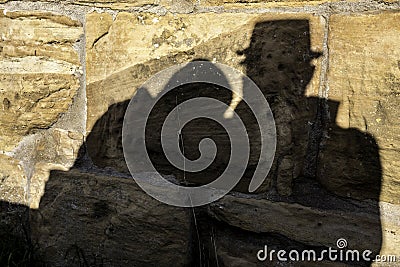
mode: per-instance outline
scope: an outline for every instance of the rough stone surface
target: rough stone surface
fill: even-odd
[[[64,16],[42,11],[27,11],[9,12],[1,9],[0,20],[0,31],[1,35],[0,48],[0,97],[1,101],[0,118],[0,125],[2,129],[0,140],[1,153],[6,153],[15,159],[24,178],[21,190],[10,191],[3,188],[0,199],[27,205],[32,208],[37,208],[51,169],[64,169],[73,165],[83,140],[83,135],[77,121],[70,120],[66,127],[62,123],[62,119],[66,113],[71,118],[71,107],[80,103],[82,93],[77,93],[80,86],[79,77],[82,73],[80,58],[75,46],[84,32],[81,23]],[[21,182],[17,175],[11,180]],[[78,115],[83,119],[82,114]]]
[[[83,32],[81,24],[66,17],[43,12],[6,12],[0,11],[0,32],[1,36],[0,49],[0,67],[2,71],[0,75],[0,95],[2,106],[0,110],[0,124],[2,131],[0,142],[1,150],[10,151],[15,148],[24,136],[34,133],[41,129],[46,129],[53,125],[60,117],[64,113],[68,110],[79,87],[79,81],[75,74],[79,71],[80,65],[77,52],[73,49],[73,45]]]
[[[334,0],[330,1],[322,0],[283,0],[275,1],[269,0],[265,1],[259,0],[200,0],[200,6],[207,8],[223,8],[224,10],[253,9],[269,9],[280,8],[284,9],[297,8],[305,10],[315,9],[320,10],[325,7],[329,6],[330,10],[327,12],[338,13],[343,12],[343,11],[351,13],[357,13],[358,9],[362,12],[372,7],[381,3],[389,4],[392,3],[398,3],[398,0],[386,0],[382,2],[378,1],[346,1],[346,2]]]
[[[369,249],[384,255],[400,255],[399,163],[399,83],[399,1],[332,1],[140,0],[0,1],[0,64],[0,265],[9,265],[10,258],[17,265],[35,260],[53,266],[340,266],[355,265],[335,262],[259,262],[255,254],[266,245],[274,249],[322,249],[329,246],[335,248],[337,238],[346,238],[349,248]],[[250,136],[252,153],[245,177],[230,195],[204,208],[182,209],[164,205],[146,195],[129,176],[122,152],[121,129],[126,106],[132,97],[140,104],[137,88],[153,74],[170,66],[198,59],[227,64],[247,74],[260,88],[269,102],[275,118],[278,137],[276,158],[267,180],[257,194],[246,194],[248,182],[259,156],[259,139],[256,124],[239,98],[217,87],[203,84],[184,87],[158,106],[149,126],[149,154],[159,171],[175,175],[180,183],[201,184],[217,177],[229,155],[227,138],[218,126],[204,121],[189,126],[182,131],[185,156],[196,159],[198,142],[212,131],[221,153],[208,172],[188,176],[174,169],[163,158],[155,129],[168,111],[187,98],[210,94],[235,108],[245,122]],[[144,97],[156,97],[151,89],[144,90]],[[361,262],[355,266],[370,266]]]
[[[76,0],[78,1],[68,0],[63,1],[59,0],[50,0],[46,1],[42,0],[37,1],[39,2],[50,3],[52,4],[73,5],[77,6],[102,8],[106,9],[121,10],[128,10],[140,8],[146,8],[159,7],[167,10],[171,12],[183,13],[187,13],[192,12],[194,7],[195,1],[191,0],[127,0],[123,1],[111,0]],[[0,0],[0,3],[8,2],[8,0]]]
[[[211,205],[210,211],[213,216],[232,225],[252,232],[261,233],[275,233],[283,235],[302,243],[313,246],[336,247],[336,241],[340,238],[345,238],[348,242],[350,249],[358,249],[362,250],[369,249],[375,253],[379,252],[381,245],[381,241],[379,237],[381,235],[379,214],[373,214],[370,212],[365,212],[345,210],[332,210],[315,207],[304,206],[296,203],[277,202],[260,199],[255,199],[227,196],[223,200]]]
[[[29,180],[29,206],[34,209],[39,208],[40,201],[45,192],[45,186],[52,170],[66,170],[73,165],[78,156],[79,151],[82,144],[84,136],[81,133],[68,131],[61,129],[53,128],[38,138],[34,150],[35,151],[31,158],[35,163],[33,173]]]
[[[190,239],[190,215],[189,210],[165,205],[153,199],[142,191],[131,178],[115,177],[104,174],[84,173],[74,169],[67,172],[56,171],[52,172],[46,186],[46,192],[40,203],[40,208],[32,212],[31,217],[32,238],[39,246],[43,261],[52,266],[75,266],[81,264],[115,266],[183,266],[189,263]],[[75,222],[79,217],[79,223]]]
[[[87,42],[87,72],[88,94],[88,123],[87,130],[90,131],[96,121],[111,105],[131,98],[136,88],[154,73],[180,61],[201,58],[230,65],[244,71],[244,67],[239,64],[243,57],[236,53],[249,46],[251,36],[254,26],[258,22],[280,20],[310,20],[310,26],[311,50],[319,52],[322,48],[322,33],[323,29],[318,17],[306,15],[281,15],[227,14],[216,16],[212,14],[181,15],[177,16],[168,15],[160,16],[145,13],[138,15],[123,13],[119,13],[114,22],[111,15],[106,13],[89,13],[87,17],[86,25],[88,32],[86,36]],[[318,86],[314,84],[309,90],[311,94],[318,91]],[[222,16],[227,25],[217,26]],[[114,83],[119,82],[115,87],[109,89],[111,78]],[[210,51],[211,46],[216,49]],[[151,64],[156,66],[145,66]]]
[[[311,247],[279,235],[268,233],[257,233],[246,231],[238,231],[236,228],[219,221],[208,219],[206,225],[208,222],[208,227],[204,227],[200,230],[204,232],[202,242],[204,245],[202,259],[210,263],[211,266],[231,266],[235,267],[244,266],[268,266],[297,267],[304,266],[311,267],[328,266],[337,267],[354,266],[354,265],[337,262],[331,262],[327,260],[322,260],[317,262],[307,261],[298,261],[292,260],[287,257],[287,261],[279,261],[274,253],[271,261],[268,256],[264,261],[257,260],[257,253],[262,250],[267,246],[267,251],[271,252],[273,249],[276,252],[280,250],[287,250],[285,251],[295,250],[300,252],[311,249],[315,250],[318,254],[324,247]]]
[[[4,155],[0,155],[0,160],[1,168],[0,175],[1,179],[0,188],[0,192],[1,200],[13,203],[27,204],[28,203],[26,191],[27,187],[27,179],[23,168],[18,161],[10,157]]]
[[[398,254],[398,249],[400,242],[400,237],[399,233],[400,225],[398,218],[400,218],[400,212],[398,206],[390,203],[382,202],[380,205],[381,220],[382,228],[382,242],[381,255],[394,255]]]
[[[398,157],[400,146],[399,102],[400,84],[400,50],[394,44],[400,41],[400,29],[399,25],[400,17],[398,13],[381,13],[383,14],[354,16],[334,15],[330,18],[329,27],[329,45],[330,57],[328,79],[329,90],[328,99],[339,102],[330,106],[331,121],[329,125],[328,136],[324,141],[320,156],[319,180],[331,190],[345,196],[356,187],[361,188],[358,197],[380,197],[380,200],[398,204],[399,180],[399,164]],[[369,185],[369,190],[359,184]],[[381,160],[376,159],[378,152]],[[361,159],[368,156],[370,159]],[[380,193],[376,191],[377,186]]]
[[[26,205],[34,209],[38,209],[40,200],[44,193],[46,183],[49,177],[51,170],[66,170],[73,165],[78,155],[79,150],[83,142],[83,133],[72,132],[61,129],[53,128],[44,133],[37,134],[30,140],[25,143],[20,144],[13,153],[14,158],[2,155],[3,177],[0,193],[0,200]]]
[[[380,213],[372,203],[364,202],[351,202],[332,197],[328,199],[318,196],[313,196],[321,203],[316,205],[297,199],[301,204],[282,200],[278,201],[269,199],[254,199],[243,196],[230,195],[218,202],[211,204],[207,212],[220,221],[216,223],[208,218],[206,224],[210,224],[203,229],[204,243],[211,255],[211,261],[215,261],[215,253],[220,261],[228,262],[233,265],[237,263],[260,266],[254,257],[264,245],[268,245],[269,249],[296,249],[302,251],[312,248],[318,251],[329,246],[335,249],[337,238],[343,238],[347,240],[349,249],[369,249],[375,252],[380,251],[380,255],[396,255],[399,244],[398,230],[400,226],[398,219],[400,210],[397,205],[386,203],[380,203]],[[327,262],[326,266],[343,266],[338,263]],[[313,198],[312,193],[303,199]],[[297,265],[290,262],[288,266],[297,266]],[[378,262],[372,266],[381,266]],[[319,263],[314,266],[325,266]],[[330,207],[324,206],[327,202]],[[232,243],[236,244],[232,248]]]
[[[252,0],[248,0],[244,1],[238,0],[202,0],[201,3],[202,4],[206,6],[223,6],[226,8],[238,8],[244,5],[246,5],[250,7],[266,7],[287,6],[292,7],[310,5],[316,5],[321,4],[328,1],[323,0],[319,0],[297,1],[299,0],[291,1],[284,0],[282,1],[272,1]]]
[[[278,127],[278,150],[274,167],[269,180],[264,186],[264,191],[276,178],[280,194],[291,194],[291,181],[303,172],[310,131],[310,124],[316,117],[318,100],[311,97],[318,95],[320,63],[316,52],[322,50],[324,22],[318,17],[304,14],[296,15],[279,15],[225,14],[218,16],[207,14],[171,16],[158,16],[147,14],[134,15],[120,12],[114,22],[108,14],[91,13],[87,17],[87,77],[88,115],[87,129],[89,134],[88,139],[88,151],[94,163],[100,167],[112,167],[122,171],[127,171],[123,159],[121,143],[121,129],[123,116],[127,103],[141,84],[153,74],[171,65],[196,59],[200,59],[227,64],[248,74],[258,85],[270,102]],[[245,120],[250,133],[254,133],[252,158],[248,170],[250,174],[259,155],[256,122],[246,114]],[[201,124],[187,132],[187,140],[198,140],[197,137],[205,135],[208,128]],[[218,94],[214,92],[214,97],[223,98],[228,104],[236,101],[230,94]],[[159,142],[155,141],[150,144],[150,150],[159,155]],[[193,182],[203,181],[212,178],[209,172],[207,177],[193,177]],[[238,112],[246,113],[246,108],[242,103],[237,106]],[[197,88],[192,88],[188,96],[200,93]],[[247,192],[246,182],[237,189]],[[160,110],[158,116],[171,107],[167,105]],[[222,141],[221,151],[226,149],[226,141]],[[164,169],[163,160],[154,159]],[[227,22],[223,26],[217,23],[222,19]],[[176,177],[182,174],[171,171]],[[294,119],[300,122],[296,124],[291,123]],[[217,130],[215,136],[222,136]],[[193,150],[193,144],[186,144]],[[230,154],[221,152],[227,158]],[[154,97],[150,89],[148,94]],[[258,61],[258,66],[253,64]]]

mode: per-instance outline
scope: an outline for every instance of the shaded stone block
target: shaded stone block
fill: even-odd
[[[319,180],[331,190],[340,195],[347,196],[347,192],[359,188],[358,198],[379,198],[380,200],[398,204],[400,200],[397,196],[398,189],[399,173],[395,170],[398,165],[399,137],[399,88],[400,70],[399,63],[400,51],[395,44],[399,42],[400,30],[398,22],[400,18],[397,13],[382,13],[374,15],[347,16],[343,15],[333,15],[330,20],[329,43],[330,57],[328,76],[328,103],[330,115],[329,128],[320,153]],[[351,131],[358,132],[356,138],[352,138],[348,135]],[[366,186],[370,183],[370,189],[364,188],[362,183]],[[378,192],[374,189],[378,186],[382,188]],[[354,179],[350,177],[359,177]]]
[[[168,206],[155,200],[142,191],[130,177],[115,177],[100,173],[86,173],[74,169],[67,172],[57,171],[52,172],[46,186],[45,194],[41,200],[39,209],[31,211],[31,224],[32,240],[38,244],[41,257],[46,263],[55,266],[77,265],[81,264],[117,266],[184,266],[190,262],[191,239],[189,210]]]

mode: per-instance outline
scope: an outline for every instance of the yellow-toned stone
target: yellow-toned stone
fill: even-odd
[[[127,5],[139,5],[144,3],[147,4],[154,3],[154,1],[133,0],[131,0],[119,1],[115,0],[80,0],[76,2],[84,3],[88,3],[97,4],[105,3],[122,4],[120,3]]]
[[[52,170],[61,170],[66,171],[73,166],[78,155],[79,150],[83,142],[83,134],[55,128],[49,130],[44,134],[39,135],[36,139],[33,148],[20,147],[17,149],[17,153],[25,153],[29,156],[17,155],[23,159],[18,160],[4,155],[0,155],[0,161],[2,168],[0,174],[3,177],[0,184],[0,200],[26,205],[34,209],[38,209],[41,198],[45,192],[45,186]],[[26,150],[21,152],[20,150]]]
[[[171,12],[184,13],[188,13],[192,11],[196,1],[192,0],[127,0],[123,1],[111,0],[76,0],[78,1],[70,0],[66,0],[61,3],[66,4],[70,4],[103,8],[118,10],[128,10],[134,8],[147,6],[147,7],[151,6],[156,7],[162,7],[167,9]],[[45,2],[60,2],[57,0],[49,0],[47,1],[41,0],[38,1]],[[8,2],[8,0],[0,0],[0,3]]]
[[[390,203],[381,202],[380,207],[381,216],[382,232],[382,241],[381,255],[399,255],[400,239],[399,233],[400,229],[400,226],[398,218],[400,217],[400,212],[399,205],[390,204]]]
[[[260,0],[248,0],[244,1],[240,0],[201,0],[200,4],[206,6],[222,6],[227,9],[244,8],[259,8],[282,7],[291,7],[310,6],[317,5],[328,2],[327,0],[288,0],[290,1],[284,0],[280,0],[276,1],[270,0],[266,1]]]
[[[131,0],[121,1],[111,0],[113,1],[105,0],[79,0],[73,2],[76,4],[88,6],[105,7],[113,9],[125,10],[136,7],[149,6],[158,6],[163,7],[167,9],[171,12],[182,13],[188,13],[192,11],[194,6],[195,2],[194,0]]]
[[[322,51],[324,33],[324,21],[321,17],[308,14],[259,14],[233,13],[217,14],[165,15],[119,13],[115,20],[111,24],[111,15],[92,13],[87,16],[87,92],[88,108],[87,131],[87,149],[95,165],[102,167],[109,167],[122,171],[127,171],[121,145],[121,129],[126,105],[141,84],[157,72],[176,64],[200,59],[226,64],[248,74],[256,83],[267,98],[275,99],[272,109],[277,123],[279,145],[275,164],[280,165],[272,167],[268,181],[278,178],[277,186],[280,194],[291,194],[292,179],[299,176],[303,172],[309,134],[309,126],[316,117],[317,99],[311,96],[318,96],[321,58],[317,58],[316,53]],[[256,133],[256,123],[249,118],[244,118],[252,128],[249,132]],[[256,164],[259,155],[255,152],[250,155],[250,164]],[[193,133],[192,137],[208,129],[204,124]],[[246,180],[236,189],[247,192]],[[209,179],[208,175],[199,175],[198,180]],[[260,148],[260,144],[251,144],[255,151]],[[261,190],[266,190],[270,183],[266,182]],[[150,87],[147,93],[155,97]],[[238,98],[231,98],[231,104],[236,102]],[[156,142],[152,142],[153,149],[157,149]],[[238,110],[243,109],[244,105],[240,103]],[[230,154],[219,150],[225,156]],[[223,134],[215,133],[216,137]],[[252,135],[249,139],[256,140]],[[229,148],[226,144],[223,149]]]
[[[36,156],[35,161],[37,162],[57,164],[64,167],[71,167],[74,163],[77,157],[80,148],[83,142],[83,134],[78,132],[74,132],[68,131],[61,129],[56,128],[54,129],[50,129],[47,134],[42,137],[37,141],[36,148]]]
[[[210,7],[222,7],[226,10],[242,9],[263,8],[277,8],[281,7],[285,8],[292,7],[314,7],[320,5],[326,4],[333,3],[333,6],[341,8],[344,7],[350,3],[354,3],[358,1],[352,0],[345,1],[333,0],[272,0],[200,0],[199,6]],[[383,2],[390,4],[397,2],[397,0],[384,0]],[[380,2],[376,0],[377,3]]]
[[[0,140],[0,151],[10,151],[16,147],[23,137],[34,132],[39,129],[46,129],[58,121],[61,115],[67,111],[79,87],[79,81],[77,74],[81,71],[78,53],[73,46],[83,33],[80,23],[64,16],[56,15],[46,12],[29,11],[15,12],[4,12],[0,9],[0,70],[0,125],[2,129]]]
[[[111,0],[79,0],[74,2],[82,5],[86,5],[102,7],[108,7],[116,9],[126,9],[132,7],[137,7],[147,5],[157,5],[159,2],[159,0],[127,0],[123,1]]]
[[[0,112],[0,124],[2,131],[0,142],[1,149],[7,151],[11,150],[16,146],[23,136],[34,133],[37,129],[44,129],[48,128],[57,121],[60,115],[68,110],[76,91],[80,87],[77,79],[71,74],[44,73],[30,74],[24,74],[16,73],[14,74],[0,74],[0,97],[2,102]]]
[[[4,12],[0,9],[0,30],[2,51],[0,58],[9,57],[38,56],[43,56],[72,63],[79,66],[79,60],[77,52],[73,49],[72,45],[77,41],[83,32],[80,23],[63,16],[56,15],[45,12],[29,12],[25,11],[15,12]]]
[[[400,43],[400,14],[385,12],[380,14],[358,15],[332,15],[329,24],[329,55],[328,90],[329,99],[340,103],[335,123],[343,129],[353,128],[372,135],[378,145],[382,172],[381,200],[393,203],[399,203],[400,198],[398,196],[400,180],[398,161],[400,153],[400,114],[399,110],[400,78],[400,50],[397,44]]]
[[[236,14],[209,14],[183,15],[175,16],[171,15],[161,16],[150,14],[137,14],[120,13],[112,23],[111,15],[103,13],[92,13],[87,16],[86,26],[87,30],[87,83],[88,113],[87,130],[90,131],[95,123],[108,109],[113,104],[130,99],[137,87],[153,74],[169,66],[182,62],[187,62],[196,58],[203,58],[215,62],[225,63],[240,70],[246,71],[241,63],[244,57],[236,52],[249,46],[253,29],[256,23],[264,21],[287,20],[307,20],[310,24],[311,51],[322,51],[323,29],[323,23],[321,18],[306,14],[264,14],[266,15],[240,13]],[[314,78],[309,83],[306,94],[309,96],[318,94],[319,78]],[[315,73],[319,73],[319,63],[315,62]]]
[[[4,155],[0,154],[0,162],[1,166],[0,175],[0,201],[6,201],[11,203],[26,204],[28,203],[28,196],[27,192],[28,188],[28,182],[23,167],[18,160],[12,158]]]

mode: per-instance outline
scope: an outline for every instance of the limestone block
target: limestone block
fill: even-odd
[[[328,89],[329,101],[337,102],[330,106],[331,121],[328,136],[321,151],[320,180],[336,193],[345,196],[355,188],[361,187],[359,197],[376,198],[380,196],[380,200],[399,204],[399,180],[398,163],[400,144],[399,134],[400,128],[399,120],[400,66],[400,50],[397,44],[400,40],[400,16],[396,13],[383,13],[377,14],[353,15],[332,15],[329,24],[329,45],[330,56],[328,78]],[[380,193],[362,189],[363,183],[371,188],[379,187]],[[354,131],[352,142],[349,138],[340,138]],[[369,157],[365,160],[361,160],[362,157]]]
[[[202,243],[207,249],[204,254],[208,261],[214,265],[238,267],[243,266],[255,267],[262,266],[302,267],[300,266],[315,267],[349,267],[355,265],[330,261],[326,258],[319,261],[311,261],[307,260],[307,254],[305,254],[306,261],[301,261],[291,260],[288,255],[291,250],[298,251],[301,256],[304,251],[311,250],[315,251],[317,256],[324,247],[312,247],[285,237],[271,233],[254,233],[243,230],[239,230],[222,222],[216,222],[209,218],[208,232],[206,229]],[[256,255],[260,250],[264,250],[267,245],[267,254],[265,260],[259,260]],[[287,251],[284,257],[287,260],[279,260],[276,253],[280,250]],[[297,257],[293,253],[292,258]],[[263,253],[259,256],[264,257]],[[312,259],[312,255],[309,257]]]
[[[29,181],[30,182],[29,191],[29,204],[30,208],[35,209],[39,208],[40,201],[45,192],[45,186],[50,176],[51,170],[62,170],[66,171],[73,166],[78,156],[79,151],[83,143],[83,134],[77,132],[73,132],[55,128],[48,131],[48,133],[38,138],[34,150],[35,150],[30,159],[34,164],[34,171]]]
[[[31,225],[32,239],[37,242],[42,260],[51,266],[73,266],[81,264],[97,265],[102,264],[109,266],[185,266],[189,263],[190,241],[190,214],[188,209],[172,207],[153,199],[142,191],[130,177],[114,177],[105,173],[85,173],[74,169],[67,172],[53,171],[46,185],[46,189],[38,210],[31,211]]]
[[[301,243],[313,246],[336,247],[336,241],[341,238],[347,239],[349,249],[370,250],[375,254],[380,251],[382,243],[382,229],[378,207],[374,206],[368,208],[354,209],[358,206],[348,202],[343,202],[343,204],[334,203],[330,203],[334,209],[328,209],[325,207],[315,207],[294,203],[290,203],[278,201],[273,201],[265,199],[254,199],[237,196],[225,196],[221,201],[210,204],[210,214],[217,218],[233,226],[253,232],[258,233],[273,233],[281,235]]]
[[[228,9],[241,8],[246,7],[250,8],[283,7],[290,7],[307,6],[318,5],[327,2],[326,0],[295,0],[291,0],[287,1],[287,0],[276,1],[248,0],[244,1],[234,0],[202,0],[200,5],[209,6],[223,6]]]
[[[0,33],[1,37],[0,46],[0,99],[1,103],[0,114],[0,126],[2,130],[0,141],[1,151],[10,151],[15,148],[25,135],[34,134],[37,130],[49,128],[68,110],[79,87],[79,80],[77,76],[80,71],[79,57],[73,46],[83,32],[81,24],[66,17],[44,12],[6,12],[0,11]]]
[[[1,166],[0,177],[0,201],[6,201],[12,203],[28,204],[28,196],[27,192],[28,186],[28,182],[23,167],[18,160],[12,158],[4,155],[0,155],[0,162]]]

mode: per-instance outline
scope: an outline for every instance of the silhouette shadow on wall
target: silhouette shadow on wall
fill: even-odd
[[[372,255],[379,254],[382,237],[378,203],[381,185],[381,172],[379,149],[373,137],[356,129],[343,129],[335,124],[339,103],[305,95],[307,86],[315,73],[311,61],[321,55],[310,50],[310,33],[308,20],[262,21],[256,24],[252,34],[249,47],[237,53],[245,56],[243,63],[247,74],[259,87],[269,103],[275,118],[277,134],[277,150],[273,165],[267,179],[254,196],[281,202],[296,203],[317,209],[371,214],[374,221],[367,225],[363,222],[352,221],[358,232],[370,237]],[[134,221],[138,217],[118,216],[123,210],[118,201],[108,199],[114,196],[119,197],[124,188],[115,184],[121,183],[126,187],[135,185],[128,172],[122,150],[122,126],[124,116],[129,100],[110,106],[108,110],[96,123],[81,150],[81,155],[70,172],[52,172],[38,211],[35,211],[33,232],[38,228],[41,235],[32,233],[41,246],[51,247],[47,257],[66,257],[66,241],[60,245],[43,240],[54,235],[68,236],[75,258],[90,266],[81,248],[85,247],[95,258],[102,254],[102,262],[110,263],[106,257],[115,257],[114,264],[125,265],[139,264],[143,266],[164,265],[171,262],[201,266],[223,266],[225,261],[209,240],[216,229],[241,242],[249,242],[261,249],[266,239],[296,248],[314,247],[322,250],[324,245],[315,240],[315,244],[302,244],[296,241],[295,237],[279,235],[279,229],[274,233],[253,233],[215,220],[207,215],[206,209],[196,208],[198,226],[196,233],[193,224],[189,230],[189,255],[174,249],[177,243],[184,246],[186,241],[181,239],[181,221],[190,220],[190,209],[171,208],[164,216],[168,217],[175,212],[181,214],[172,220],[166,219],[169,224],[177,223],[172,227],[162,224],[149,228],[143,220]],[[208,183],[220,175],[230,157],[229,138],[223,128],[216,123],[205,119],[197,119],[186,125],[181,134],[182,150],[188,159],[199,158],[198,144],[201,139],[208,137],[214,140],[218,149],[217,157],[207,170],[196,173],[185,173],[169,164],[162,151],[160,140],[160,130],[165,117],[174,107],[188,99],[202,96],[213,97],[229,105],[232,101],[232,94],[228,89],[205,83],[197,83],[178,87],[169,93],[153,108],[146,130],[146,144],[150,158],[159,172],[166,175],[174,175],[179,183],[189,186]],[[245,194],[260,155],[260,132],[254,117],[245,103],[241,101],[235,110],[246,126],[250,139],[250,159],[244,176],[234,190]],[[123,227],[129,220],[135,228],[143,227],[156,243],[142,242],[146,237]],[[232,246],[230,253],[241,255],[248,254],[257,265],[256,251]],[[111,232],[123,241],[113,243],[112,253],[105,253],[107,239]],[[138,243],[133,248],[141,247],[140,253],[130,250],[124,254],[125,242]],[[132,202],[149,197],[137,189],[130,191],[141,197],[129,196]],[[111,223],[92,225],[98,229],[88,229],[90,220],[104,220]],[[357,232],[352,236],[343,236],[349,243],[350,249],[357,240]],[[151,97],[147,91],[136,93],[135,98],[139,106],[141,97]],[[91,185],[95,188],[98,183],[108,187],[97,192],[84,187]],[[331,235],[330,231],[345,229],[348,222],[344,220],[342,225],[334,229],[326,229],[326,235]],[[94,176],[115,176],[108,182],[99,182]],[[55,204],[60,196],[70,204],[61,208]],[[79,209],[77,202],[86,207],[78,212],[72,212],[67,209]],[[369,266],[368,262],[350,262],[351,265]],[[187,255],[187,260],[177,261],[172,258]],[[52,221],[64,222],[63,227],[55,227]],[[138,212],[144,214],[148,211],[142,206]],[[164,230],[169,232],[167,236],[157,235]],[[68,184],[66,191],[61,181]],[[281,228],[286,228],[283,220]]]

